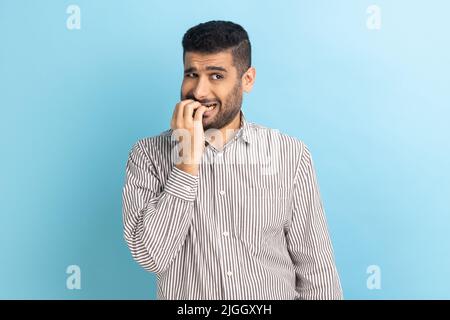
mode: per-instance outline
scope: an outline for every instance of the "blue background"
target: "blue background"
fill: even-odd
[[[231,20],[242,24],[248,31],[253,47],[253,63],[257,70],[257,80],[253,92],[244,98],[244,111],[248,119],[298,137],[311,147],[345,296],[350,299],[450,298],[450,126],[450,45],[448,41],[450,2],[446,1],[298,1],[105,1],[0,1],[0,298],[78,299],[105,298],[126,298],[151,299],[156,297],[155,277],[142,269],[133,261],[122,237],[121,195],[126,161],[132,145],[140,138],[155,135],[168,128],[173,108],[178,100],[182,76],[181,37],[188,28],[200,22],[215,19]],[[372,4],[381,7],[382,30],[368,30],[366,8]],[[68,30],[66,9],[72,3],[81,8],[81,30]],[[73,264],[81,267],[81,290],[68,290],[66,268]],[[366,285],[368,265],[378,265],[381,269],[381,290],[369,290]]]

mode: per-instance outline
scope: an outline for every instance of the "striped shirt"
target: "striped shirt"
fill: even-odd
[[[241,125],[234,137],[227,142],[221,150],[206,142],[197,177],[175,167],[172,155],[179,145],[172,135],[172,130],[163,131],[160,135],[139,140],[131,149],[126,166],[126,174],[122,197],[123,209],[124,237],[134,259],[147,270],[157,275],[157,299],[285,299],[342,299],[342,293],[310,151],[302,141],[272,129],[248,122],[241,110]]]

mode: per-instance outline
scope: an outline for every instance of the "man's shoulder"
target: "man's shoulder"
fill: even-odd
[[[162,144],[166,144],[171,142],[171,138],[172,130],[168,129],[156,135],[150,136],[145,137],[138,139],[137,143],[148,146],[153,145],[153,146]]]
[[[139,150],[151,158],[157,157],[162,154],[170,154],[171,146],[172,148],[171,141],[171,128],[156,135],[139,138],[134,144],[132,148],[134,150]]]
[[[273,128],[252,122],[247,122],[249,134],[254,141],[259,141],[265,143],[269,141],[282,143],[281,144],[285,147],[296,149],[300,152],[306,147],[302,139],[292,135],[279,130],[280,129]]]

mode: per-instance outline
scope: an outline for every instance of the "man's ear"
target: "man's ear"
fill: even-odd
[[[256,69],[253,67],[251,67],[243,74],[242,79],[242,83],[243,91],[249,93],[252,89],[255,81],[256,75]]]

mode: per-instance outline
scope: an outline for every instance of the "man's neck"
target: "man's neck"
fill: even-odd
[[[223,146],[234,137],[241,126],[241,112],[239,112],[236,116],[228,125],[224,127],[219,130],[221,135],[222,139],[208,139],[208,137],[206,137],[209,143],[213,146],[218,150],[222,150]]]

